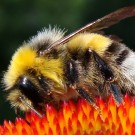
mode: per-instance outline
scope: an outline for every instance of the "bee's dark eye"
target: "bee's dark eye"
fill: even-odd
[[[33,101],[33,102],[37,104],[38,103],[43,102],[42,99],[42,98],[39,93],[38,91],[38,87],[37,89],[36,85],[33,84],[31,80],[26,77],[21,77],[19,81],[18,86],[19,90],[29,99]]]

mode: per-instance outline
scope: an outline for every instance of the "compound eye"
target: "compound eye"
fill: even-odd
[[[38,103],[42,102],[42,98],[39,93],[38,91],[39,91],[35,84],[27,77],[21,77],[18,84],[18,87],[22,94],[24,94],[28,99],[37,104]]]

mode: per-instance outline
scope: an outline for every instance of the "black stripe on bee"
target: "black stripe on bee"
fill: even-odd
[[[107,52],[111,53],[116,54],[121,50],[121,46],[119,45],[120,43],[113,42],[107,49],[106,52]]]
[[[33,84],[31,80],[24,76],[25,77],[21,77],[18,84],[18,87],[22,94],[23,94],[30,100],[35,104],[42,103],[43,102],[43,98],[42,97],[39,93],[37,86],[34,84]]]
[[[38,46],[35,46],[37,50],[37,54],[40,55],[42,55],[45,50],[46,50],[47,46],[48,46],[52,43],[51,42],[50,40],[45,41],[47,42],[41,43],[40,42],[36,45]]]
[[[69,60],[66,64],[66,73],[65,74],[69,84],[74,85],[77,81],[78,83],[79,78],[78,80],[79,75],[78,77],[79,72],[78,74],[78,72],[77,65],[74,60],[70,59],[72,60]]]
[[[107,64],[96,52],[92,51],[93,55],[94,58],[96,62],[99,69],[100,69],[101,73],[107,82],[108,81],[112,81],[114,78],[114,76],[110,68]]]
[[[120,65],[121,65],[124,60],[126,59],[128,54],[129,54],[129,50],[126,49],[121,52],[116,60],[117,64]]]

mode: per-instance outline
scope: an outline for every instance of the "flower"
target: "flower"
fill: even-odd
[[[15,123],[10,122],[12,121],[7,121],[5,120],[3,125],[0,126],[0,135],[134,135],[135,133],[135,100],[130,97],[131,96],[125,95],[124,98],[124,104],[122,104],[117,107],[115,102],[112,97],[110,97],[107,103],[101,98],[97,98],[97,103],[101,110],[101,115],[87,102],[83,99],[79,98],[77,102],[72,101],[74,100],[64,101],[62,104],[59,110],[56,110],[53,106],[48,104],[46,107],[46,115],[45,115],[41,118],[32,112],[26,114],[26,118],[24,119],[20,118],[16,118]]]

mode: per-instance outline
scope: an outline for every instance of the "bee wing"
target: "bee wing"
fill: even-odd
[[[106,28],[110,27],[110,26],[115,24],[124,19],[130,17],[135,16],[135,6],[129,6],[131,7],[126,7],[118,10],[107,15],[99,19],[98,19],[95,21],[86,25],[78,30],[63,38],[59,40],[48,46],[47,50],[45,51],[48,51],[55,47],[59,45],[61,45],[67,42],[73,37],[77,34],[80,33],[88,31],[91,32],[95,32],[103,29]]]

